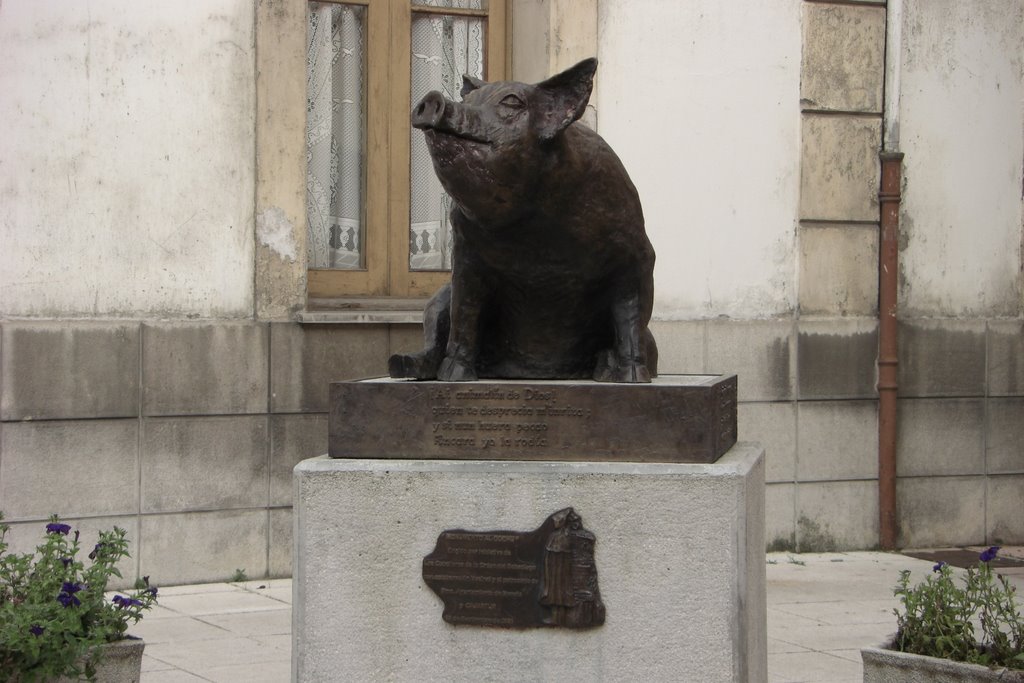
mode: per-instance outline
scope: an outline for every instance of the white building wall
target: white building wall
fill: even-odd
[[[603,0],[599,4],[599,52],[598,129],[619,154],[638,189],[644,207],[647,230],[657,252],[655,316],[661,319],[711,318],[723,315],[739,318],[761,318],[790,314],[796,305],[795,247],[799,191],[800,129],[801,3],[797,0],[755,0],[728,4],[715,0]]]
[[[254,124],[254,3],[249,0],[157,3],[114,0],[87,3],[32,0],[5,0],[0,9],[0,213],[0,313],[6,316],[75,317],[243,317],[252,315],[253,280]]]
[[[902,312],[914,316],[959,317],[1016,316],[1022,312],[1021,255],[1024,146],[1024,3],[1019,0],[904,0],[903,42],[899,125],[901,150],[906,154],[903,217],[902,288],[900,295]]]

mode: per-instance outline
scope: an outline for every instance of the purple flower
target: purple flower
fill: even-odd
[[[81,590],[83,586],[79,584],[71,582],[63,582],[61,591],[57,597],[57,601],[61,603],[65,608],[73,606],[78,606],[82,603],[75,594]]]
[[[71,529],[70,525],[62,523],[53,522],[46,525],[46,532],[49,534],[54,534],[67,535]]]
[[[944,561],[939,562],[933,566],[933,572],[940,572],[943,568],[947,566],[948,563]]]
[[[157,587],[153,586],[146,589],[145,592],[149,594],[154,597],[156,597],[158,592],[158,591]]]
[[[73,561],[72,558],[64,557],[63,558],[59,558],[65,568],[72,564]]]
[[[75,595],[62,592],[57,596],[57,601],[61,603],[65,608],[74,606],[78,606],[82,603]]]
[[[29,629],[30,633],[31,633],[35,636],[41,636],[45,629],[38,625],[32,625]]]
[[[97,543],[91,553],[88,555],[89,559],[94,560],[102,553],[105,546],[105,544],[101,542],[102,543]]]
[[[112,602],[122,608],[128,608],[133,606],[142,607],[143,603],[139,600],[119,595],[117,595],[113,598]]]
[[[989,562],[996,558],[1000,546],[991,546],[986,550],[982,552],[979,556],[979,560],[983,562]]]

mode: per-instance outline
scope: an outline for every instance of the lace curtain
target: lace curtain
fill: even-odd
[[[459,100],[463,74],[483,78],[484,28],[481,18],[414,14],[412,22],[411,105],[417,102],[428,92],[436,89],[450,99]],[[451,266],[450,199],[436,178],[422,132],[413,129],[411,139],[410,265],[411,270],[448,270]],[[436,0],[417,3],[448,7],[481,8],[481,1]]]
[[[310,7],[307,58],[307,185],[308,261],[312,268],[357,269],[362,267],[364,154],[365,7],[314,3]]]
[[[366,43],[365,7],[310,2],[307,55],[307,183],[308,261],[311,268],[358,269],[365,267],[362,246],[364,242],[365,115]],[[481,18],[413,12],[411,32],[411,98],[407,111],[430,90],[438,90],[450,99],[459,100],[463,73],[482,78],[484,63],[484,24]],[[451,267],[450,198],[445,194],[434,173],[421,130],[411,130],[409,266],[412,270],[447,270]],[[413,5],[470,9],[485,9],[486,0],[417,0]]]

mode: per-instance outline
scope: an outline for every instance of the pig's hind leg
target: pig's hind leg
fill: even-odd
[[[393,378],[411,378],[421,380],[437,379],[439,367],[443,359],[450,332],[451,283],[440,289],[430,300],[424,310],[424,320],[423,324],[425,347],[422,351],[411,354],[395,354],[390,357],[388,365],[389,375]]]
[[[657,373],[657,349],[654,339],[647,326],[650,318],[650,302],[636,287],[624,289],[613,298],[611,312],[615,340],[614,346],[599,353],[593,377],[597,381],[623,383],[649,383]]]

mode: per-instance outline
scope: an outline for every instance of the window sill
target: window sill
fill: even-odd
[[[297,314],[297,322],[304,324],[423,324],[423,311],[428,299],[422,298],[405,299],[380,297],[333,299],[308,299],[306,308]]]

